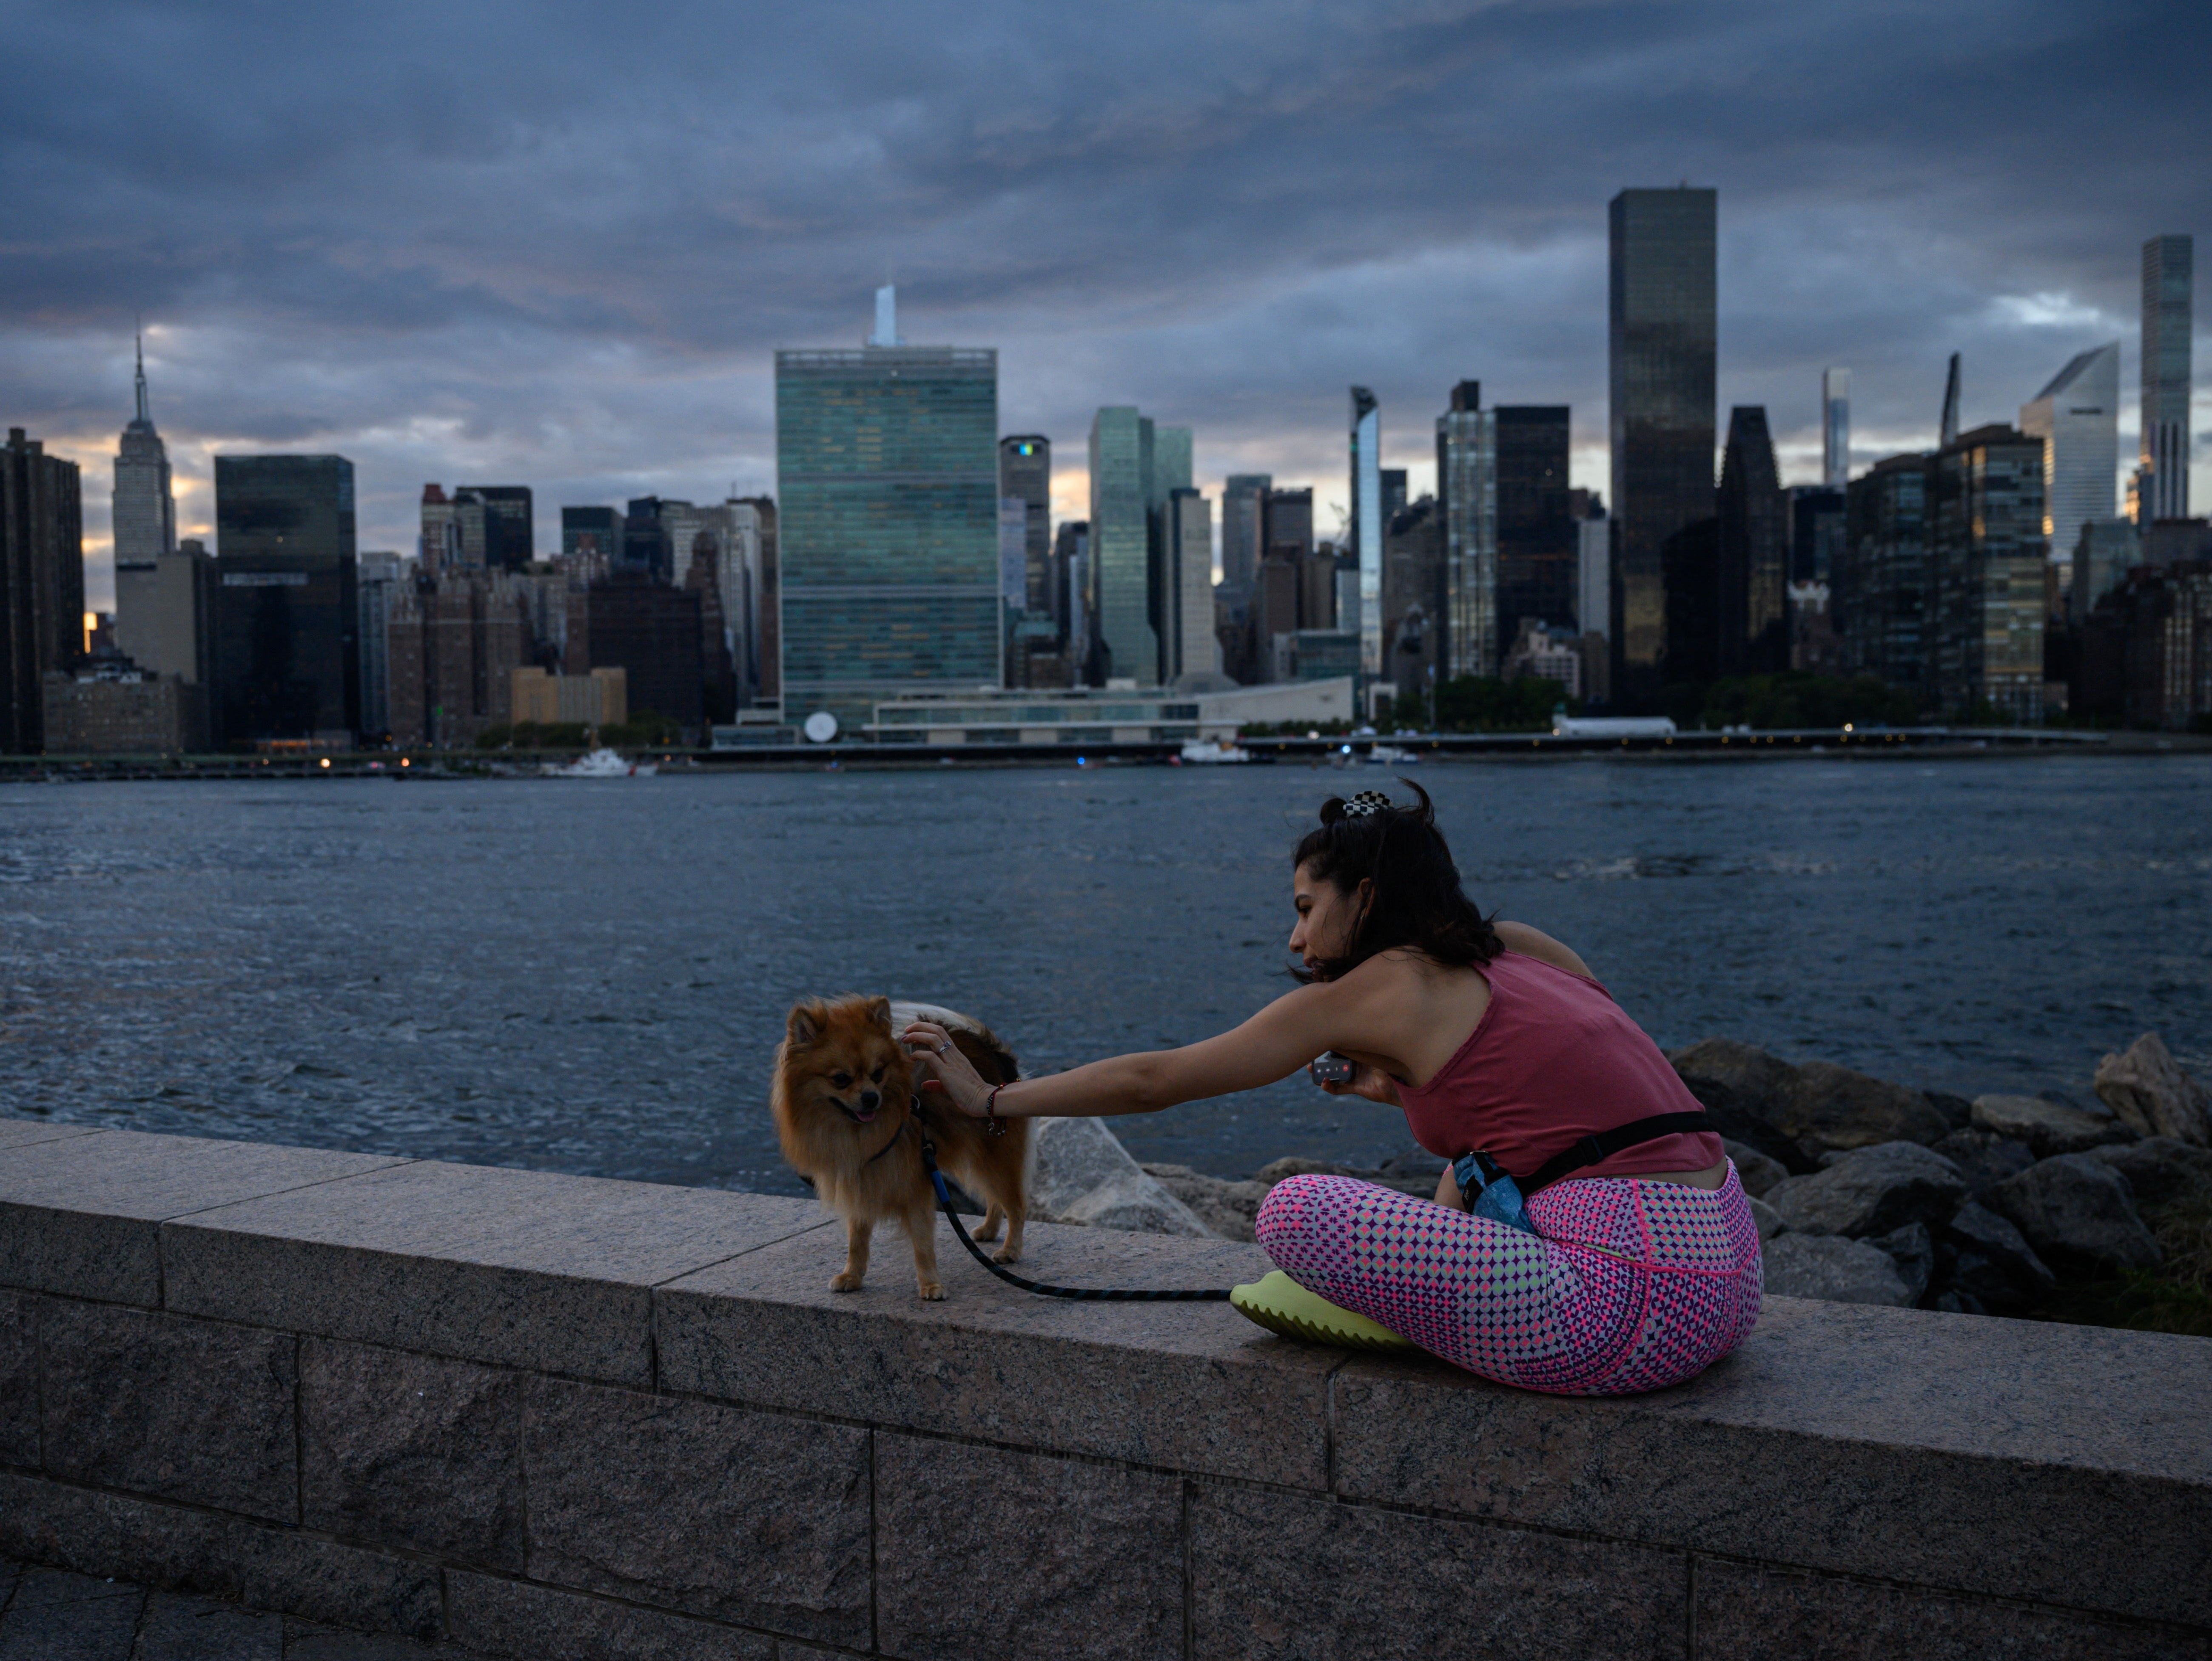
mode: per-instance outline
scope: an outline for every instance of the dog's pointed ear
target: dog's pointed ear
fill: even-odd
[[[815,1042],[826,1025],[826,1009],[817,1001],[795,1005],[788,1014],[787,1032],[789,1042],[793,1047],[803,1047]]]
[[[891,1004],[888,996],[877,996],[869,1000],[866,1005],[867,1016],[872,1022],[888,1031],[891,1025]]]

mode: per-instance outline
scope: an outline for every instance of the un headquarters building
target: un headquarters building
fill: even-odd
[[[872,344],[855,350],[779,350],[776,362],[783,711],[794,724],[826,709],[849,734],[872,720],[874,702],[927,691],[966,691],[1001,682],[995,350]]]

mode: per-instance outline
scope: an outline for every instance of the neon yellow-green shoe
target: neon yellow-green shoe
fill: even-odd
[[[1335,1346],[1387,1351],[1411,1350],[1416,1348],[1410,1341],[1359,1314],[1337,1306],[1295,1282],[1280,1270],[1268,1272],[1258,1283],[1232,1287],[1231,1305],[1255,1323],[1283,1335]]]

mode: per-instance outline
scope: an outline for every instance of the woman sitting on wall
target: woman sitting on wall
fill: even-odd
[[[976,1116],[1115,1115],[1152,1110],[1270,1084],[1312,1062],[1326,1089],[1403,1108],[1416,1141],[1450,1161],[1432,1203],[1349,1178],[1302,1175],[1276,1184],[1257,1217],[1256,1237],[1282,1272],[1237,1293],[1237,1307],[1273,1329],[1349,1343],[1410,1342],[1485,1378],[1547,1392],[1621,1395],[1692,1378],[1739,1343],[1757,1318],[1762,1288],[1759,1240],[1735,1172],[1698,1105],[1650,1038],[1622,1012],[1574,952],[1530,927],[1486,921],[1467,896],[1425,791],[1417,807],[1399,808],[1375,792],[1328,801],[1293,855],[1294,951],[1304,963],[1304,983],[1228,1033],[1179,1050],[1122,1056],[992,1091],[930,1023],[908,1029],[919,1062],[962,1111]]]

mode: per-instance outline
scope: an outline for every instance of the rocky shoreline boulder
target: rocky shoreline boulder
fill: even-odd
[[[2057,1277],[2010,1222],[1978,1203],[1969,1200],[1950,1219],[1936,1240],[1935,1279],[1942,1287],[1934,1305],[1954,1312],[2021,1314],[2057,1287]]]
[[[1047,1118],[1037,1124],[1030,1194],[1032,1214],[1041,1220],[1089,1226],[1126,1232],[1207,1237],[1212,1232],[1188,1207],[1140,1167],[1103,1121],[1096,1118]]]
[[[1909,1307],[1917,1296],[1899,1273],[1894,1259],[1872,1244],[1838,1236],[1785,1232],[1768,1242],[1764,1255],[1765,1292],[1771,1295]]]
[[[2045,1159],[1988,1192],[1987,1207],[2010,1221],[2045,1261],[2058,1270],[2094,1275],[2156,1268],[2163,1259],[2156,1240],[2139,1216],[2127,1178],[2116,1167],[2086,1154],[2072,1153]]]
[[[2212,1196],[2212,1149],[2191,1145],[2170,1138],[2154,1135],[2137,1141],[2092,1148],[2089,1155],[2124,1174],[2139,1209],[2160,1210],[2201,1193]]]
[[[2212,1143],[2212,1097],[2178,1064],[2157,1032],[2142,1034],[2126,1051],[2105,1056],[2095,1073],[2094,1092],[2123,1121],[2143,1135],[2165,1137],[2201,1147]]]
[[[2105,1144],[2133,1141],[2139,1134],[2107,1110],[2094,1112],[2044,1097],[1991,1094],[1976,1098],[1972,1105],[1972,1125],[1998,1136],[2026,1143],[2038,1159],[2083,1152]]]
[[[1726,1136],[1744,1142],[1801,1175],[1813,1170],[1823,1152],[1842,1152],[1895,1141],[1930,1144],[1965,1123],[1954,1097],[1934,1097],[1824,1061],[1794,1066],[1752,1044],[1714,1037],[1670,1053],[1668,1060]]]
[[[1816,1174],[1788,1177],[1771,1187],[1763,1197],[1793,1232],[1861,1238],[1889,1234],[1913,1225],[1942,1226],[1966,1198],[1966,1185],[1958,1168],[1949,1160],[1916,1143],[1898,1140],[1846,1153]]]

